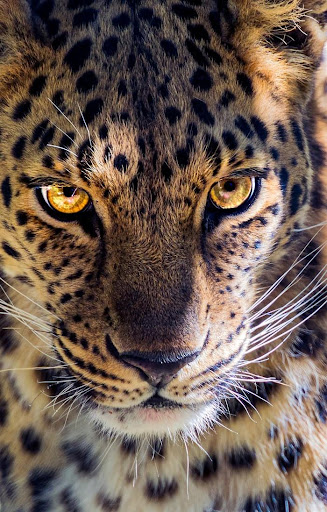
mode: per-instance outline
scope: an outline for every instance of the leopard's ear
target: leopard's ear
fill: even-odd
[[[12,86],[24,79],[25,74],[39,62],[42,57],[42,50],[40,53],[40,44],[35,40],[32,18],[29,5],[26,0],[0,0],[0,100],[4,101]]]
[[[252,72],[259,71],[280,84],[282,89],[295,100],[302,101],[309,96],[314,73],[320,62],[324,44],[327,38],[327,0],[235,0],[231,0],[236,6],[238,3],[238,18],[234,33],[233,44],[240,49],[240,53],[246,56],[246,60],[253,68]]]
[[[284,49],[299,50],[309,55],[316,57],[322,53],[322,46],[326,39],[327,11],[327,0],[240,0],[240,14],[241,24],[246,23],[248,27],[252,27],[251,31],[244,32],[247,39],[253,42],[261,40],[266,40],[280,49]]]

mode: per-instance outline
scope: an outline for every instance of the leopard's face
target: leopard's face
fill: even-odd
[[[57,35],[48,38],[52,46],[37,47],[40,57],[31,75],[19,81],[1,107],[2,202],[1,208],[1,252],[4,269],[19,289],[20,280],[28,286],[30,295],[48,310],[52,344],[42,348],[65,365],[65,371],[76,378],[76,386],[84,386],[85,413],[105,428],[133,435],[195,432],[219,420],[230,392],[230,383],[251,356],[251,317],[253,305],[262,286],[268,286],[282,273],[279,263],[292,245],[292,226],[304,223],[312,177],[300,106],[281,77],[263,76],[250,51],[220,41],[214,20],[215,5],[190,9],[170,2],[165,6],[141,10],[113,5],[102,12],[98,5],[94,22],[77,24],[71,34],[63,37],[66,26],[84,12],[80,6],[72,8]],[[68,203],[77,194],[86,202],[82,209],[60,213],[51,200],[59,189]],[[142,37],[142,45],[132,45],[136,23]],[[275,65],[272,51],[265,54],[271,67]],[[62,5],[58,2],[52,15],[61,13]]]

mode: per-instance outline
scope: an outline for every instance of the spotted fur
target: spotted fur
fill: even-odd
[[[6,512],[215,512],[323,512],[327,506],[326,253],[326,172],[325,160],[327,105],[325,38],[327,1],[209,0],[137,0],[9,0],[0,0],[0,244],[2,329],[0,339],[0,510]],[[54,217],[39,201],[38,188],[57,183],[82,188],[92,197],[92,207],[69,222]],[[224,216],[209,202],[209,190],[221,177],[241,174],[256,177],[257,189],[251,204]]]

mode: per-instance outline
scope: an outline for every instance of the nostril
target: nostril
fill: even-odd
[[[161,385],[162,386],[166,384],[177,374],[180,369],[198,357],[200,351],[176,356],[171,354],[163,353],[144,353],[134,351],[132,352],[120,354],[121,359],[128,364],[137,368],[144,373],[150,383],[155,386]]]

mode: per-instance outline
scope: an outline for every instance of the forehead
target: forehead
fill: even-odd
[[[90,140],[93,150],[94,177],[111,187],[111,176],[107,171],[108,162],[120,173],[136,172],[141,160],[142,171],[151,175],[160,168],[161,177],[168,181],[174,169],[183,169],[194,174],[193,158],[196,153],[197,167],[211,173],[214,166],[226,165],[255,157],[249,140],[255,136],[257,150],[268,136],[264,118],[266,98],[261,90],[261,100],[255,95],[256,81],[265,81],[257,74],[249,72],[244,56],[230,44],[230,36],[234,33],[237,17],[234,11],[226,6],[218,10],[215,1],[169,2],[145,2],[73,0],[52,0],[38,4],[35,12],[42,18],[56,56],[44,63],[29,88],[34,97],[33,88],[43,88],[39,98],[33,99],[35,110],[33,134],[49,133],[45,127],[48,120],[57,126],[57,130],[53,127],[46,141],[65,149],[46,148],[55,158],[72,163],[76,169],[73,153],[80,163],[84,158]],[[282,103],[278,97],[280,115]],[[76,146],[71,147],[71,138]]]

